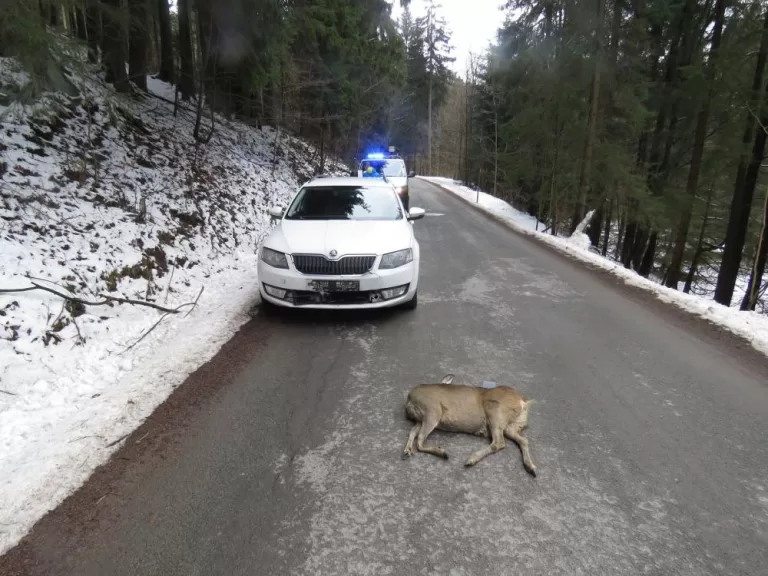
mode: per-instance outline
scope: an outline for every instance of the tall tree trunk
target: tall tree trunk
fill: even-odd
[[[685,293],[690,293],[697,269],[700,257],[703,252],[703,241],[708,222],[709,214],[714,187],[714,185],[710,187],[707,197],[704,214],[696,247],[686,279],[683,291]]]
[[[594,67],[592,77],[587,126],[587,133],[585,142],[578,187],[578,200],[571,225],[571,234],[584,217],[586,211],[590,181],[592,162],[597,130],[597,123],[600,87],[602,35],[604,0],[596,0],[596,19],[594,49]]]
[[[318,174],[322,174],[324,170],[325,162],[325,139],[326,131],[325,112],[323,112],[323,117],[321,120],[320,150],[320,157],[318,169]]]
[[[84,42],[88,42],[88,35],[84,8],[81,6],[77,6],[74,8],[77,32],[77,38]]]
[[[767,190],[764,201],[762,225],[757,247],[754,261],[747,289],[741,305],[741,311],[751,310],[755,310],[760,292],[762,279],[765,272],[766,262],[768,259],[768,192]]]
[[[50,5],[47,0],[38,0],[38,6],[41,18],[45,22],[49,22],[50,18]]]
[[[627,223],[621,250],[621,261],[625,268],[631,268],[632,256],[634,251],[636,239],[639,227],[637,217],[637,209],[632,200],[630,204],[627,208]]]
[[[190,21],[189,0],[177,0],[179,35],[180,74],[179,89],[183,100],[187,100],[194,95],[194,68],[191,35]]]
[[[466,107],[465,105],[466,139],[464,166],[465,170],[463,179],[466,185],[470,185],[470,157],[471,135],[471,101],[472,95],[470,90],[471,82],[475,82],[473,77],[470,81],[470,72],[468,67],[466,72],[465,87]],[[470,68],[471,66],[471,58],[470,60]]]
[[[763,157],[766,140],[765,130],[760,127],[768,125],[768,103],[764,101],[759,115],[761,120],[757,123],[755,117],[760,106],[764,72],[768,53],[768,10],[766,10],[761,41],[752,84],[752,96],[749,107],[745,115],[745,126],[742,138],[742,145],[731,204],[724,248],[715,291],[715,301],[726,306],[730,306],[740,269],[742,257],[757,178]],[[751,159],[747,153],[747,147],[751,141],[753,145]],[[765,98],[768,99],[768,83],[765,88]]]
[[[658,233],[655,229],[650,235],[643,257],[636,272],[641,276],[646,278],[649,276],[652,269],[655,258],[658,237]]]
[[[703,155],[710,109],[714,87],[719,48],[723,29],[725,8],[727,0],[716,0],[714,28],[705,76],[707,89],[705,97],[698,114],[691,161],[682,209],[675,236],[675,243],[673,249],[666,286],[676,288],[679,280],[682,263],[684,258],[688,231],[690,224],[693,199],[696,193]]]
[[[635,239],[633,249],[630,260],[633,269],[637,271],[639,270],[644,256],[646,252],[646,248],[648,244],[649,237],[649,233],[648,229],[643,227],[638,229],[635,233]]]
[[[149,36],[149,32],[148,9],[147,0],[129,0],[129,77],[131,81],[143,91],[147,91],[147,83],[146,79],[147,71],[147,60]]]
[[[622,210],[620,202],[618,205],[617,203],[618,227],[617,242],[614,251],[614,260],[620,261],[619,257],[622,252],[624,239],[626,231],[626,210]]]
[[[201,89],[199,97],[213,98],[215,80],[216,38],[216,31],[214,27],[211,0],[196,0],[198,28],[199,60],[198,71],[200,78],[198,84]],[[298,132],[303,135],[308,125],[302,114],[299,114]]]
[[[107,70],[106,77],[107,82],[112,82],[118,92],[127,93],[131,91],[126,72],[125,33],[122,26],[121,7],[121,0],[102,0],[105,5],[103,12],[103,22],[102,49]]]
[[[427,165],[429,175],[432,175],[432,111],[433,89],[433,82],[432,73],[429,71],[429,83],[428,106],[428,153],[427,151],[428,159]]]
[[[47,0],[49,5],[49,22],[50,26],[55,28],[59,26],[61,22],[61,7],[60,0]]]
[[[498,174],[499,152],[499,148],[498,139],[499,135],[498,124],[498,107],[496,90],[493,88],[494,91],[492,97],[493,97],[494,115],[494,169],[493,192],[493,196],[497,197]]]
[[[160,67],[158,77],[165,82],[173,83],[175,78],[174,71],[173,40],[168,0],[156,0],[158,8],[158,12],[160,29]]]
[[[614,205],[614,199],[615,198],[611,197],[606,215],[604,229],[603,237],[603,241],[602,256],[606,257],[608,249],[612,216]]]
[[[603,226],[603,222],[605,209],[607,198],[602,197],[602,190],[600,194],[601,200],[597,208],[585,231],[590,240],[590,245],[598,249]]]
[[[99,47],[101,40],[101,13],[99,7],[98,0],[86,0],[85,7],[85,24],[89,48],[88,53],[88,58],[90,62],[94,63],[98,61]]]

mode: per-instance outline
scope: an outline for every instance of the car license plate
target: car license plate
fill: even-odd
[[[333,280],[310,280],[309,285],[310,289],[320,292],[356,292],[360,290],[360,285],[359,281]]]

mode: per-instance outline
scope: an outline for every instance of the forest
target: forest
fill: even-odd
[[[444,174],[493,193],[540,219],[552,234],[570,233],[590,209],[596,210],[587,230],[594,249],[643,276],[654,278],[665,286],[714,298],[719,303],[754,311],[766,291],[768,195],[763,171],[768,121],[768,9],[763,2],[714,0],[515,0],[505,3],[506,19],[488,53],[470,56],[465,76],[450,82],[446,103],[436,120],[437,157],[433,162]]]
[[[447,33],[437,5],[430,2],[423,16],[412,18],[406,1],[402,23],[393,20],[391,3],[382,0],[87,0],[6,0],[0,10],[0,56],[14,56],[33,74],[34,90],[61,90],[62,75],[55,68],[69,65],[57,48],[65,38],[88,47],[89,60],[102,63],[105,81],[120,92],[140,97],[146,90],[147,74],[176,85],[176,96],[181,105],[192,102],[197,110],[196,139],[205,140],[215,129],[213,111],[257,125],[277,126],[320,145],[319,171],[323,172],[326,156],[333,155],[350,161],[368,149],[395,143],[403,155],[426,154],[430,120],[444,101],[450,76]]]
[[[317,144],[316,172],[323,172],[330,156],[351,164],[367,150],[393,144],[419,174],[448,176],[498,196],[538,218],[551,234],[569,234],[591,209],[595,212],[587,230],[595,250],[669,287],[712,297],[719,303],[754,310],[766,292],[768,195],[761,169],[768,135],[768,8],[761,2],[745,0],[511,0],[500,4],[499,31],[487,51],[469,56],[452,54],[451,35],[438,2],[397,0],[403,14],[395,20],[392,3],[380,0],[5,0],[0,8],[0,56],[16,57],[33,79],[22,94],[2,94],[1,98],[31,99],[44,90],[70,90],[61,69],[70,65],[62,42],[86,47],[90,61],[102,65],[104,81],[134,98],[145,98],[147,74],[176,85],[174,104],[196,110],[195,139],[204,144],[215,131],[216,113],[261,127],[268,124]]]

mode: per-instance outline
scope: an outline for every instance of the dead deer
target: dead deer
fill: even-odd
[[[424,445],[426,440],[434,429],[478,435],[491,439],[491,444],[473,453],[464,465],[473,466],[487,456],[505,448],[505,436],[517,443],[521,450],[525,469],[532,475],[536,477],[536,468],[531,459],[527,439],[521,434],[528,422],[528,410],[535,402],[524,397],[511,387],[503,386],[488,389],[474,386],[452,384],[455,375],[447,374],[439,384],[424,384],[414,387],[409,393],[406,404],[406,416],[415,423],[411,430],[403,454],[403,459],[413,455],[413,445],[415,440],[417,450],[447,459],[448,455],[443,448]]]

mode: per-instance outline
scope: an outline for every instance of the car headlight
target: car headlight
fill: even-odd
[[[285,269],[289,269],[287,258],[284,253],[264,247],[261,249],[261,260],[272,267]]]
[[[402,186],[404,187],[396,187],[397,194],[402,196],[403,195],[407,193],[408,189],[409,188]]]
[[[379,265],[379,269],[393,269],[405,265],[413,260],[413,255],[411,247],[406,249],[393,252],[383,255],[383,256]]]

